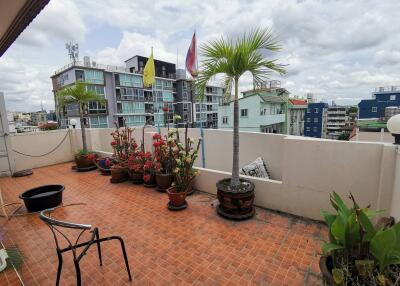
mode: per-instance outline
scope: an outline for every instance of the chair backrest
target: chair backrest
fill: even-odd
[[[54,211],[54,208],[50,208],[52,209],[47,209],[40,212],[40,219],[42,220],[47,224],[51,226],[56,226],[68,228],[79,229],[83,230],[87,230],[92,228],[92,226],[88,224],[80,224],[74,223],[58,220],[55,219],[45,215],[45,213],[51,212]]]
[[[49,213],[55,210],[52,208],[41,211],[39,216],[42,221],[45,222],[52,232],[54,237],[57,249],[60,249],[60,246],[57,233],[62,236],[67,242],[72,251],[75,258],[77,257],[76,251],[76,247],[80,238],[85,231],[92,229],[92,226],[88,224],[80,224],[69,222],[59,220],[49,217],[51,216],[46,216],[46,213]],[[78,235],[76,241],[69,238],[67,234],[63,232],[60,228],[64,228],[73,229],[80,231]],[[94,239],[95,232],[91,231],[92,233],[92,239]]]

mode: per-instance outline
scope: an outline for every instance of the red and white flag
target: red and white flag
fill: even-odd
[[[191,44],[187,53],[186,60],[186,68],[190,74],[194,77],[197,75],[196,58],[196,35],[194,32],[192,39]]]

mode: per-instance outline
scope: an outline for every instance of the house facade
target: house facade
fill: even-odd
[[[284,114],[285,106],[285,100],[282,96],[272,95],[277,93],[275,92],[271,93],[261,92],[249,92],[239,99],[239,127],[241,131],[248,131],[268,133],[284,133],[285,112]],[[218,123],[219,129],[233,129],[233,101],[230,102],[218,108]]]
[[[304,134],[304,121],[305,115],[308,105],[306,100],[299,99],[295,98],[291,98],[288,102],[288,134],[298,136],[303,136]]]

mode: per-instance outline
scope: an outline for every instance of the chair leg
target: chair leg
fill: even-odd
[[[130,274],[130,269],[127,256],[125,248],[124,242],[121,237],[116,237],[120,242],[122,251],[123,253],[124,259],[126,266],[129,278],[129,281],[132,281],[131,272]]]
[[[58,261],[58,266],[56,282],[56,286],[59,286],[60,279],[62,268],[63,261],[61,252],[57,251]]]
[[[81,286],[81,274],[80,270],[79,261],[74,260],[74,262],[76,273],[77,282],[77,286]]]
[[[100,266],[102,266],[102,258],[101,249],[101,245],[99,239],[100,241],[99,231],[97,227],[95,230],[95,231],[97,242],[97,246],[100,263]]]

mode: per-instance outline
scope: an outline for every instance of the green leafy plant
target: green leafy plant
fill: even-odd
[[[375,226],[370,220],[383,212],[371,210],[369,207],[361,208],[357,203],[353,195],[348,196],[354,204],[351,208],[346,205],[338,194],[334,192],[330,196],[330,201],[332,206],[336,211],[336,215],[322,210],[322,215],[327,223],[329,230],[329,242],[322,244],[322,250],[325,255],[331,255],[333,259],[333,265],[332,274],[337,285],[348,285],[344,282],[348,278],[346,275],[355,275],[363,279],[372,279],[380,285],[385,285],[387,278],[385,275],[391,266],[400,264],[400,223],[390,226]],[[357,269],[356,273],[349,273],[348,269]],[[400,277],[400,273],[396,274]]]

